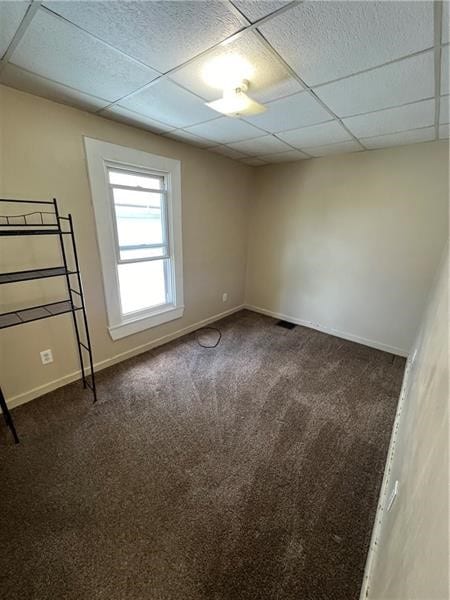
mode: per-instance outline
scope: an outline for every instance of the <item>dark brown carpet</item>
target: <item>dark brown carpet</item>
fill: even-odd
[[[82,392],[77,382],[12,411],[23,443],[15,448],[2,425],[0,436],[0,595],[1,599],[71,600],[357,600],[386,456],[405,360],[302,327],[290,331],[276,326],[273,319],[245,311],[219,322],[223,337],[217,349],[201,349],[194,334],[98,373],[99,403],[92,407],[90,394]]]

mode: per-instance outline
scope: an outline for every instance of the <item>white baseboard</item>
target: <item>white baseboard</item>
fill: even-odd
[[[94,367],[96,371],[103,369],[159,346],[192,332],[201,327],[207,325],[239,311],[243,309],[245,305],[240,305],[212,316],[192,324],[188,326],[139,346],[113,356],[105,360],[94,363]],[[77,370],[47,383],[12,397],[7,400],[8,407],[12,409],[58,388],[68,384],[81,378],[81,371]],[[89,368],[86,372],[90,373]]]
[[[377,552],[379,548],[379,539],[388,499],[388,490],[390,489],[391,477],[391,469],[394,457],[399,430],[401,416],[405,402],[408,387],[412,364],[414,361],[414,356],[408,358],[405,370],[400,394],[391,435],[382,484],[380,491],[374,525],[372,532],[368,555],[366,561],[362,586],[360,596],[360,600],[368,600],[372,573]]]
[[[276,312],[259,307],[254,305],[246,304],[243,308],[275,318],[285,320],[303,326],[317,330],[337,337],[351,341],[400,356],[404,357],[408,357],[408,351],[373,340],[367,339],[356,335],[341,331],[316,323],[281,313]]]

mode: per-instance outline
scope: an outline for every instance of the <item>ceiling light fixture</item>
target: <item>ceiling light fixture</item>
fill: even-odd
[[[250,63],[239,54],[229,53],[214,57],[206,63],[202,70],[202,77],[205,83],[210,87],[222,90],[235,88],[240,84],[242,80],[252,80],[254,73],[254,69]]]
[[[206,105],[212,109],[228,116],[251,115],[257,114],[265,111],[266,107],[250,98],[246,93],[248,89],[249,83],[247,80],[243,80],[234,87],[226,88],[224,89],[222,98],[211,102],[207,102]]]

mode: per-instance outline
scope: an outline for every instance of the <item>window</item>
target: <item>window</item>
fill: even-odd
[[[110,334],[114,340],[180,317],[183,313],[180,176],[180,162],[174,160],[88,138],[85,138],[86,153],[103,275]]]

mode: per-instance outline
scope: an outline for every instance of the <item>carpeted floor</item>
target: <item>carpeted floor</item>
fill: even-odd
[[[357,600],[361,582],[405,360],[302,327],[289,331],[276,326],[273,319],[245,311],[218,322],[224,336],[216,349],[201,349],[194,334],[98,373],[99,402],[92,407],[90,395],[74,383],[13,411],[22,444],[14,447],[2,424],[0,436],[0,597],[5,600]]]

